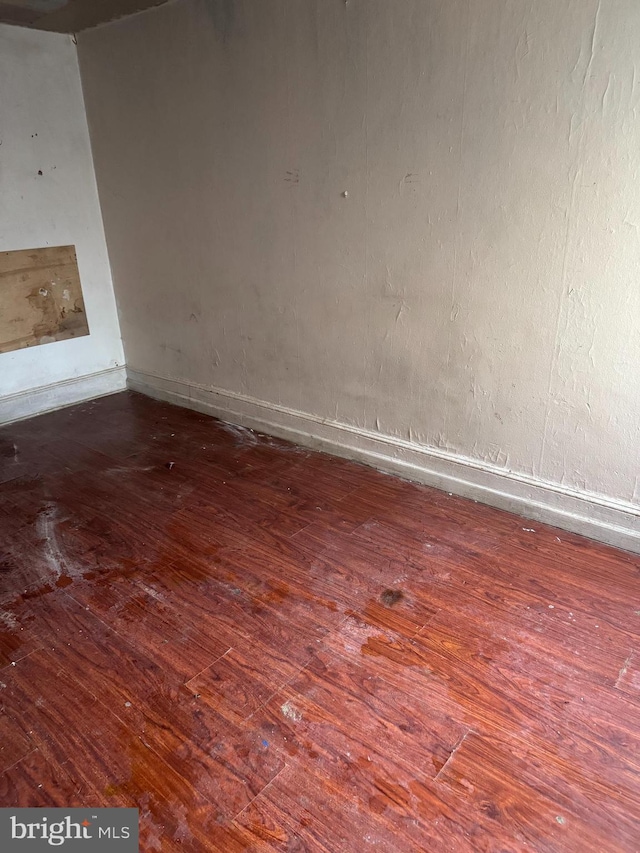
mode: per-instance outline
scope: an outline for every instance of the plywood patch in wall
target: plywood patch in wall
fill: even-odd
[[[13,251],[0,252],[0,353],[81,336],[89,334],[75,250],[75,246],[60,246]]]

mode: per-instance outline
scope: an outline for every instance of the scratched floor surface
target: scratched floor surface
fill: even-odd
[[[403,853],[407,851],[635,851],[640,849],[640,559],[576,536],[269,438],[128,392],[2,428],[0,447],[0,806],[139,806],[143,851],[298,851]]]

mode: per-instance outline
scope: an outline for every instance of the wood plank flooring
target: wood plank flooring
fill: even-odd
[[[0,429],[0,806],[138,806],[141,814],[141,851],[294,851],[407,853],[415,851],[580,851],[640,851],[640,558],[539,524],[127,392]]]

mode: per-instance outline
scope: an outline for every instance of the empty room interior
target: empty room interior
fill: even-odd
[[[0,850],[44,849],[245,853],[638,853],[640,846],[640,3],[632,0],[5,0],[0,3]]]

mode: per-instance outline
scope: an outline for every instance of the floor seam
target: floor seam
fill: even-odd
[[[462,737],[455,746],[445,762],[440,769],[432,781],[437,781],[440,776],[463,744],[468,735],[473,731],[470,729],[466,731]]]
[[[255,802],[259,797],[263,795],[267,788],[271,786],[289,766],[285,763],[282,768],[278,771],[272,779],[267,782],[259,792],[236,814],[231,818],[232,822],[235,822],[239,816]]]
[[[19,663],[25,660],[37,652],[47,649],[44,643],[33,650],[13,660],[0,669],[0,677],[4,673],[9,672],[11,668],[15,666]]]
[[[632,650],[628,657],[627,657],[619,671],[618,676],[614,685],[614,689],[620,689],[619,684],[626,674],[633,657],[634,657],[634,651]]]
[[[205,672],[217,663],[232,651],[233,651],[233,647],[229,647],[224,653],[220,655],[214,660],[195,674],[189,677],[189,679],[183,682],[184,686],[188,687],[189,683],[194,680]]]
[[[39,748],[36,744],[32,749],[12,764],[5,768],[0,775],[1,776],[5,774],[20,764],[32,754],[39,751]]]
[[[270,694],[266,700],[247,717],[246,717],[242,724],[245,725],[261,710],[273,700],[275,696],[289,686],[300,674],[300,673],[306,669],[316,653],[314,652],[303,666],[302,666],[288,679],[274,691]]]

